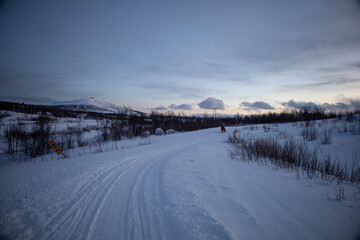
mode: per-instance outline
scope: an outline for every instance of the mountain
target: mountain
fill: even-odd
[[[100,100],[93,97],[92,97],[85,99],[81,99],[69,101],[60,102],[52,104],[51,106],[69,110],[80,111],[92,112],[113,113],[124,113],[130,111],[130,109],[123,107],[118,106],[114,104],[108,103]]]

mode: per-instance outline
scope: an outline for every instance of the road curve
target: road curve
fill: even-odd
[[[226,239],[230,238],[222,226],[218,224],[196,201],[195,196],[187,190],[180,178],[173,178],[172,161],[176,161],[180,153],[191,152],[192,148],[202,143],[205,139],[198,137],[194,138],[190,137],[184,142],[162,146],[149,146],[138,152],[134,152],[125,158],[119,154],[119,161],[113,161],[104,167],[94,170],[91,179],[85,180],[76,187],[60,210],[48,221],[42,229],[34,235],[34,239],[162,239]]]

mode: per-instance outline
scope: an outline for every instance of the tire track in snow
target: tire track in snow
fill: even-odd
[[[148,223],[152,222],[149,218],[148,207],[151,203],[150,199],[146,199],[146,190],[145,186],[148,180],[148,178],[150,171],[160,173],[165,162],[166,162],[170,159],[161,155],[167,154],[166,156],[175,154],[180,151],[183,151],[183,146],[181,147],[177,147],[166,152],[156,153],[151,156],[148,155],[148,162],[136,175],[130,185],[129,195],[126,202],[126,207],[124,219],[124,228],[126,231],[123,237],[125,239],[139,239],[152,238],[152,234],[154,231],[150,228],[155,225]],[[154,188],[158,185],[153,182],[152,185]],[[153,195],[151,200],[153,201],[157,196]],[[158,235],[162,234],[158,229],[157,234]],[[157,191],[161,193],[161,190]],[[159,167],[159,162],[161,164]],[[159,221],[158,219],[155,220]]]
[[[205,139],[194,139],[182,144],[163,149],[148,149],[145,155],[143,152],[123,161],[112,163],[96,171],[96,176],[93,180],[88,178],[82,184],[78,184],[64,208],[45,226],[44,230],[36,235],[33,239],[93,239],[102,238],[104,232],[98,232],[105,224],[98,220],[117,220],[119,224],[109,226],[110,238],[119,238],[123,239],[166,238],[170,235],[179,238],[175,233],[185,233],[191,225],[191,219],[179,219],[173,210],[170,214],[169,210],[162,207],[162,203],[168,204],[166,197],[167,193],[163,185],[164,178],[163,173],[164,167],[174,156],[178,156],[179,152],[187,151],[191,145],[201,143]],[[202,209],[193,205],[190,211],[181,207],[179,210],[186,212],[186,217],[191,217],[191,211],[194,210],[200,215],[194,216],[203,218]],[[204,227],[214,225],[208,217],[200,224]],[[124,198],[117,199],[119,195],[127,195],[125,203],[121,202]],[[115,206],[113,219],[105,214],[110,213]],[[199,230],[192,230],[199,234]]]
[[[90,181],[88,176],[86,178],[86,180],[79,182],[74,189],[71,194],[69,198],[68,196],[66,199],[59,202],[58,205],[62,206],[70,204],[69,203],[69,201],[76,202],[83,198],[87,194],[86,192],[91,190],[91,188],[98,178],[100,175],[107,174],[112,171],[113,171],[113,165],[108,164],[98,169],[97,172],[93,173],[97,178],[93,179]],[[64,209],[60,209],[47,221],[43,225],[48,226],[51,222],[56,221],[59,215],[65,211]],[[87,171],[85,175],[88,175],[88,173]]]
[[[100,203],[100,206],[96,209],[95,216],[91,219],[93,219],[90,225],[90,229],[87,236],[87,239],[91,239],[91,237],[95,229],[96,224],[98,221],[100,214],[104,207],[107,201],[110,194],[113,190],[113,189],[120,180],[130,169],[139,165],[142,163],[147,161],[148,160],[144,158],[140,158],[144,160],[140,161],[138,161],[137,164],[134,165],[126,169],[126,171],[122,171],[116,178],[115,180],[111,185],[105,195],[102,199]]]
[[[122,162],[117,165],[110,165],[107,170],[103,172],[93,181],[87,181],[71,195],[75,197],[67,205],[72,207],[63,210],[59,213],[53,219],[48,225],[52,229],[44,233],[42,237],[38,235],[33,238],[36,239],[68,239],[73,235],[76,229],[78,235],[84,232],[93,232],[91,231],[80,231],[81,224],[83,229],[88,224],[87,220],[90,218],[84,218],[87,213],[91,213],[97,206],[106,200],[102,196],[107,196],[111,189],[106,190],[106,186],[119,179],[118,175],[122,175],[131,168],[139,164],[143,161],[147,161],[145,157],[140,158],[136,157]],[[94,212],[98,215],[99,210]],[[93,221],[90,226],[94,225]],[[93,184],[97,184],[94,187]]]
[[[166,164],[177,157],[181,153],[187,150],[195,142],[192,142],[169,150],[156,153],[155,155],[149,156],[149,160],[143,168],[138,171],[130,184],[129,194],[125,206],[125,211],[123,219],[125,219],[122,229],[126,230],[121,235],[121,239],[183,239],[185,233],[189,237],[193,236],[201,237],[202,234],[199,229],[216,227],[215,222],[205,213],[203,209],[195,204],[191,205],[191,209],[183,209],[184,205],[171,205],[175,208],[170,209],[166,190],[163,185],[164,178],[163,171]],[[177,215],[177,211],[181,212],[184,219]],[[192,203],[191,195],[184,195],[186,200],[189,196]],[[198,223],[201,227],[193,229]],[[224,232],[216,233],[224,236]],[[187,208],[189,203],[184,203]],[[194,209],[196,215],[192,215]],[[195,216],[195,220],[190,218]],[[192,220],[196,221],[193,224]]]
[[[166,221],[160,218],[164,217],[162,206],[164,205],[161,203],[165,199],[161,199],[166,195],[162,192],[166,190],[161,188],[161,182],[162,172],[166,163],[171,160],[170,156],[174,156],[183,151],[183,147],[180,147],[168,152],[164,155],[164,154],[157,156],[157,160],[153,159],[144,171],[141,177],[139,177],[140,181],[139,187],[137,192],[134,192],[134,197],[137,197],[138,209],[139,217],[141,225],[142,239],[159,239],[163,238],[161,235],[160,225]],[[151,189],[150,193],[146,192]],[[158,211],[154,211],[155,208]],[[152,211],[152,214],[148,213]],[[153,194],[150,196],[151,192]]]
[[[144,232],[143,234],[143,230],[141,216],[139,209],[138,198],[136,198],[136,193],[140,190],[136,190],[139,188],[138,181],[138,179],[146,168],[150,163],[148,163],[145,167],[138,172],[135,177],[131,183],[130,188],[128,193],[128,197],[125,206],[126,206],[125,210],[124,225],[125,232],[123,233],[125,234],[124,239],[138,239],[143,238]],[[140,225],[140,232],[138,227],[136,227]]]

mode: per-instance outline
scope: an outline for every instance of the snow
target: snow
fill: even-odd
[[[173,129],[167,129],[166,132],[166,134],[174,134],[175,132],[175,130]]]
[[[113,113],[126,112],[127,110],[123,107],[118,106],[114,104],[108,103],[93,97],[92,97],[85,99],[81,99],[69,101],[55,103],[50,106],[57,106],[68,109],[77,110],[82,110],[100,112],[109,113]]]
[[[163,129],[161,128],[157,128],[155,131],[155,135],[163,135],[164,133]]]
[[[220,128],[159,136],[152,136],[148,144],[141,144],[142,138],[121,141],[124,146],[131,146],[112,151],[57,160],[45,157],[33,161],[0,168],[0,238],[19,239],[354,239],[360,236],[360,189],[356,184],[344,183],[345,199],[335,200],[336,184],[315,178],[311,179],[283,169],[275,169],[272,165],[260,166],[254,163],[237,162],[228,156],[225,140],[235,128],[227,127],[227,133],[220,133]],[[241,135],[264,137],[291,134],[300,139],[300,127],[292,124],[269,125],[273,130],[265,133],[261,125],[253,129],[249,126],[237,128]],[[359,136],[346,133],[334,132],[332,145],[322,146],[341,158],[342,145],[349,155],[358,149]]]

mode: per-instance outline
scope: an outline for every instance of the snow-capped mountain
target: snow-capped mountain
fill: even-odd
[[[93,97],[89,97],[91,98],[83,99],[79,99],[77,100],[60,102],[52,104],[51,106],[58,107],[64,109],[72,110],[77,111],[100,112],[105,113],[123,113],[129,111],[127,108],[118,106],[114,104],[108,103],[95,98]]]

